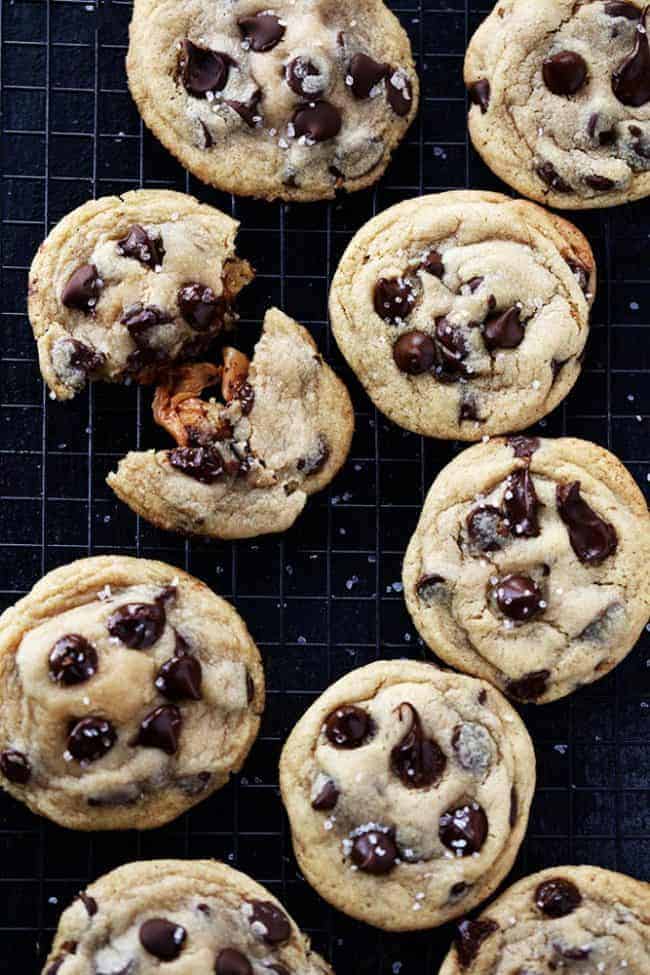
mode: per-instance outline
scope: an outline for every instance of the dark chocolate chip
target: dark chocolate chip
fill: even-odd
[[[556,492],[558,511],[568,530],[571,546],[581,562],[597,566],[616,551],[618,539],[614,526],[600,517],[580,496],[580,482],[577,481],[569,484],[557,485]]]
[[[396,710],[400,721],[409,720],[409,726],[401,740],[392,748],[390,762],[393,773],[398,776],[407,788],[423,788],[435,785],[439,782],[446,766],[446,757],[434,739],[425,737],[419,714],[413,705],[404,701]]]
[[[611,2],[606,2],[604,6],[604,12],[609,16],[613,18],[622,17],[634,21],[638,21],[642,11],[632,3],[621,0],[611,0]]]
[[[117,251],[122,256],[135,259],[145,266],[151,268],[162,267],[165,252],[161,235],[151,237],[142,226],[136,224],[131,227],[126,236],[117,242]]]
[[[164,608],[159,602],[154,603],[129,603],[120,607],[109,616],[107,627],[110,634],[131,649],[141,650],[149,648],[159,640],[163,632],[166,621],[166,614]]]
[[[222,91],[227,84],[230,68],[237,63],[228,54],[213,51],[199,47],[187,39],[183,41],[179,65],[182,83],[189,93],[200,98],[204,98],[208,92]]]
[[[139,931],[139,939],[141,944],[146,951],[162,961],[172,961],[179,956],[184,946],[187,935],[185,928],[180,925],[162,918],[152,918],[142,924]]]
[[[98,660],[95,648],[83,637],[77,634],[69,634],[56,641],[49,655],[49,676],[53,681],[69,686],[78,684],[89,679],[98,671]]]
[[[482,552],[496,551],[502,548],[508,536],[508,528],[504,523],[503,513],[496,507],[489,505],[481,505],[471,511],[467,518],[467,529],[470,542],[472,546]]]
[[[421,577],[416,586],[416,594],[418,599],[426,604],[430,605],[439,593],[441,585],[443,587],[445,582],[444,578],[438,575],[430,575]]]
[[[585,177],[584,180],[587,185],[591,188],[598,191],[606,192],[612,189],[616,185],[614,180],[608,178],[597,174],[593,174]]]
[[[487,693],[485,689],[481,689],[478,696],[478,700],[479,704],[483,706],[486,703],[487,699]]]
[[[83,904],[89,917],[93,917],[98,911],[98,905],[96,899],[89,895],[85,891],[81,891],[78,895],[79,899]]]
[[[402,334],[395,343],[393,347],[393,358],[398,369],[410,375],[417,375],[427,372],[433,367],[436,357],[436,350],[433,340],[426,334],[418,330],[414,330]]]
[[[19,751],[14,749],[0,751],[0,770],[7,780],[15,784],[25,785],[31,777],[31,764],[25,755]]]
[[[529,460],[540,446],[540,442],[538,438],[534,437],[528,437],[522,435],[518,436],[512,436],[508,438],[507,443],[512,448],[515,457]]]
[[[234,110],[244,121],[250,128],[255,128],[261,124],[263,120],[259,106],[262,99],[262,92],[258,88],[251,96],[247,102],[231,99],[225,100],[225,104]]]
[[[515,786],[511,786],[510,801],[509,822],[510,828],[513,828],[518,818],[518,807],[519,809],[518,795]]]
[[[189,699],[199,701],[201,697],[202,668],[198,658],[188,655],[171,657],[162,664],[155,680],[155,685],[162,695],[173,701]]]
[[[203,148],[208,149],[213,146],[213,140],[212,135],[209,129],[203,120],[199,120],[200,125],[202,130],[204,139],[204,143]]]
[[[486,347],[491,351],[498,348],[511,349],[518,347],[524,339],[525,329],[520,320],[520,310],[517,306],[513,306],[502,313],[486,318],[483,329],[483,336]]]
[[[371,733],[373,727],[371,718],[367,711],[354,705],[343,705],[330,713],[325,720],[325,734],[330,743],[338,748],[352,749],[362,746]]]
[[[542,68],[542,72],[545,85],[554,94],[564,96],[573,95],[583,86],[587,78],[587,66],[583,56],[573,51],[563,50],[545,59]]]
[[[432,275],[438,278],[442,278],[444,273],[443,259],[441,255],[438,251],[431,249],[418,267],[423,270]]]
[[[304,97],[315,97],[322,94],[325,89],[325,80],[317,66],[307,58],[298,56],[285,67],[285,79],[290,88],[297,94]],[[305,80],[312,79],[321,78],[320,82]]]
[[[498,930],[498,924],[488,919],[481,919],[475,920],[465,919],[458,924],[454,941],[459,964],[462,969],[468,968],[476,958],[483,942],[492,934]]]
[[[504,513],[509,522],[509,529],[512,535],[519,537],[537,537],[540,532],[537,512],[540,505],[532,478],[528,467],[515,470],[507,479],[503,503]]]
[[[612,73],[612,89],[616,97],[622,104],[632,107],[639,107],[645,105],[650,99],[650,46],[646,30],[647,12],[646,8],[636,29],[634,46],[632,51]]]
[[[487,112],[490,100],[490,96],[491,90],[489,81],[486,79],[481,79],[469,86],[469,95],[471,103],[479,106],[483,115]]]
[[[559,877],[545,881],[538,886],[535,892],[534,898],[536,906],[548,917],[556,919],[569,915],[581,904],[582,897],[577,887],[569,880]]]
[[[64,306],[86,312],[90,312],[96,305],[104,282],[99,276],[96,266],[92,264],[86,264],[77,268],[70,276],[62,292],[61,300]]]
[[[237,22],[243,38],[249,45],[251,50],[255,52],[267,52],[271,50],[282,40],[286,29],[277,16],[271,13],[260,12],[252,16],[242,18]]]
[[[246,673],[246,680],[247,702],[250,703],[252,702],[255,696],[255,685],[253,679],[248,671]]]
[[[479,408],[475,397],[465,390],[463,390],[459,407],[459,421],[480,421],[481,417],[479,413]]]
[[[541,180],[548,185],[558,193],[571,193],[573,188],[559,175],[552,163],[546,161],[541,163],[536,167],[536,171]]]
[[[312,451],[305,457],[298,460],[297,465],[297,469],[308,475],[319,472],[323,468],[330,456],[331,452],[328,440],[323,434],[318,436],[315,446]]]
[[[226,473],[225,460],[215,446],[207,446],[205,447],[186,447],[176,448],[168,452],[168,458],[171,466],[185,474],[205,484],[212,484]]]
[[[332,779],[327,779],[321,787],[317,795],[312,800],[311,804],[312,808],[318,811],[328,811],[332,809],[336,806],[340,793]]]
[[[118,738],[113,725],[109,720],[96,716],[90,716],[73,722],[68,734],[67,745],[67,752],[75,759],[83,764],[99,760],[112,748]]]
[[[373,303],[376,313],[385,320],[392,321],[404,321],[411,312],[416,300],[416,294],[410,281],[402,277],[395,278],[380,278],[374,287]]]
[[[508,680],[506,688],[507,692],[510,696],[522,701],[528,701],[537,700],[546,692],[548,680],[550,673],[548,670],[539,670],[541,671],[532,672],[519,679],[513,680]]]
[[[476,292],[481,286],[484,280],[484,276],[475,276],[467,281],[466,284],[472,294]]]
[[[156,306],[144,306],[140,303],[136,303],[125,310],[124,314],[120,320],[127,328],[132,338],[139,344],[144,334],[150,329],[169,322],[171,320],[169,315]]]
[[[459,857],[465,857],[477,852],[482,848],[488,833],[488,822],[485,812],[479,804],[473,801],[443,813],[439,821],[439,837],[444,846],[451,850]]]
[[[394,839],[390,832],[385,832],[381,830],[370,829],[353,838],[350,854],[352,860],[359,870],[374,875],[383,875],[392,870],[398,857],[398,850]]]
[[[591,139],[598,141],[599,145],[603,146],[612,144],[616,139],[616,133],[614,129],[605,129],[599,130],[599,125],[600,117],[599,113],[595,112],[590,115],[587,128],[588,134]]]
[[[543,600],[541,591],[534,581],[528,576],[521,574],[509,574],[498,580],[493,590],[497,604],[503,615],[512,620],[519,622],[527,622],[543,609]]]
[[[456,380],[466,371],[463,362],[467,357],[469,351],[460,328],[452,323],[445,317],[436,318],[435,328],[436,350],[438,362],[436,369],[436,378],[443,380]]]
[[[342,118],[338,109],[327,101],[319,100],[310,102],[298,107],[294,113],[292,121],[296,137],[305,139],[310,142],[319,143],[333,138],[339,133],[342,123]]]
[[[407,116],[411,110],[413,102],[412,95],[412,85],[410,79],[402,72],[398,70],[396,71],[389,67],[387,74],[387,96],[389,105],[396,114],[401,117]]]
[[[197,331],[203,332],[212,329],[216,326],[222,327],[224,322],[225,304],[224,300],[216,295],[212,289],[197,282],[190,282],[180,288],[177,297],[180,313],[185,320]]]
[[[139,746],[159,749],[169,755],[175,754],[178,747],[178,740],[182,723],[182,717],[178,708],[173,705],[164,705],[154,709],[142,720],[138,733],[130,743],[132,747]]]
[[[75,339],[70,338],[64,340],[66,348],[68,352],[68,360],[69,364],[72,369],[79,370],[87,375],[93,373],[104,365],[106,358],[104,354],[93,349],[89,346]]]
[[[389,67],[386,63],[377,62],[366,54],[358,53],[353,56],[348,67],[348,74],[352,81],[351,89],[355,97],[359,99],[367,99],[374,88],[386,77]]]
[[[563,945],[557,942],[553,942],[553,950],[560,958],[572,961],[578,961],[588,959],[591,953],[591,947],[587,946],[569,946]]]
[[[236,949],[232,948],[226,948],[220,951],[216,959],[215,968],[216,975],[253,975],[253,969],[246,956]]]
[[[269,901],[254,900],[249,902],[253,912],[248,916],[250,924],[259,923],[266,929],[262,937],[266,943],[273,945],[288,941],[291,935],[291,925],[285,913],[273,903]]]

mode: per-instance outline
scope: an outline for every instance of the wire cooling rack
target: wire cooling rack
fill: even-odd
[[[406,434],[378,415],[346,368],[327,329],[327,285],[350,236],[377,211],[413,195],[459,187],[502,188],[468,145],[461,63],[468,38],[487,11],[462,0],[395,0],[390,4],[411,36],[424,91],[420,116],[378,188],[327,204],[275,205],[233,198],[208,189],[185,173],[143,127],[127,92],[124,64],[130,4],[116,0],[2,0],[2,327],[0,333],[0,602],[9,606],[51,568],[91,553],[119,552],[159,558],[189,569],[238,606],[263,651],[270,692],[262,732],[240,777],[169,827],[142,834],[77,834],[52,826],[4,795],[0,799],[0,972],[39,972],[61,910],[86,882],[130,859],[175,856],[223,858],[274,889],[340,975],[433,975],[450,941],[451,928],[408,936],[383,935],[328,908],[298,875],[279,796],[276,770],[282,742],[298,716],[333,679],[378,657],[427,657],[406,612],[399,583],[402,556],[430,481],[459,447]],[[238,250],[257,266],[257,280],[241,295],[242,328],[255,332],[265,308],[274,302],[308,326],[353,393],[358,422],[351,457],[330,490],[312,499],[294,529],[281,537],[231,544],[183,541],[141,522],[107,490],[103,478],[127,450],[162,443],[151,421],[150,390],[96,386],[67,405],[51,403],[40,380],[26,309],[27,270],[36,247],[57,219],[86,199],[141,186],[187,190],[242,220]],[[536,744],[539,782],[528,835],[512,877],[563,861],[601,864],[650,880],[650,642],[648,636],[613,674],[561,702],[523,711]],[[601,276],[585,370],[569,400],[537,428],[541,434],[586,436],[617,452],[646,492],[650,475],[650,372],[648,248],[650,201],[574,217],[595,247]]]

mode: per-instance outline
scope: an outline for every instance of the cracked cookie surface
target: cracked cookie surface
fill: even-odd
[[[257,734],[264,703],[264,676],[258,651],[236,610],[196,579],[164,563],[122,556],[104,556],[80,560],[50,572],[21,600],[0,616],[0,783],[33,810],[73,829],[153,828],[171,820],[226,783],[230,774],[241,766]]]
[[[443,469],[431,487],[405,557],[403,575],[406,603],[416,626],[433,651],[452,666],[491,681],[514,698],[545,703],[601,678],[626,656],[640,635],[650,612],[650,519],[645,499],[629,473],[613,455],[595,444],[571,438],[545,439],[511,437],[469,447]]]
[[[636,2],[541,0],[532,5],[525,0],[501,0],[472,37],[466,56],[464,74],[470,97],[469,130],[475,147],[496,174],[519,192],[560,209],[607,207],[643,197],[650,193],[650,52],[647,7]]]
[[[558,866],[529,876],[514,885],[499,897],[476,920],[465,920],[459,925],[455,942],[440,971],[440,975],[550,975],[558,971],[571,975],[622,975],[645,975],[650,969],[650,886],[625,875],[590,866]]]
[[[167,190],[136,190],[123,195],[92,200],[66,215],[55,227],[36,253],[29,276],[29,316],[38,346],[40,370],[55,399],[70,399],[84,387],[89,379],[153,381],[160,370],[172,361],[193,359],[206,354],[212,343],[235,318],[231,303],[253,276],[250,266],[234,254],[238,222],[187,195]]]
[[[528,202],[480,191],[453,191],[402,202],[372,219],[356,234],[342,258],[331,286],[330,311],[334,335],[346,359],[377,407],[399,425],[428,436],[467,440],[522,429],[546,415],[565,397],[579,376],[595,288],[595,262],[588,242],[574,226]]]
[[[177,440],[177,449],[128,454],[106,481],[117,495],[144,518],[167,530],[231,539],[283,531],[292,525],[304,507],[309,495],[328,485],[348,456],[354,425],[354,415],[347,390],[324,361],[308,331],[275,308],[266,313],[262,335],[250,360],[233,348],[224,349],[224,366],[203,363],[171,371],[167,384],[158,388],[154,403],[154,416]],[[200,400],[201,390],[221,383],[221,399]]]
[[[535,779],[535,759],[531,741],[518,715],[498,691],[482,681],[441,670],[428,663],[401,660],[377,662],[347,674],[323,693],[294,727],[283,750],[280,765],[281,794],[290,820],[294,848],[301,871],[322,897],[349,915],[386,930],[415,930],[439,925],[472,909],[496,888],[513,863],[526,828]]]
[[[310,947],[309,942],[280,903],[267,889],[228,865],[208,860],[168,860],[132,862],[105,875],[86,888],[63,914],[43,975],[154,975],[164,969],[182,975],[333,975],[329,966]]]

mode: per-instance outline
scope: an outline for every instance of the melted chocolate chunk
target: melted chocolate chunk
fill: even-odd
[[[508,446],[512,447],[515,457],[529,460],[540,446],[539,438],[522,436],[512,436],[507,439]]]
[[[472,421],[481,421],[478,404],[475,397],[463,390],[461,401],[459,407],[459,420],[463,421],[467,420]]]
[[[635,21],[639,20],[641,14],[641,10],[633,4],[624,0],[611,0],[611,2],[606,2],[604,6],[604,12],[609,16],[613,18],[622,17],[626,19]]]
[[[96,266],[92,264],[86,264],[77,268],[70,276],[62,292],[61,299],[64,306],[82,311],[87,313],[92,311],[96,305],[104,282],[99,276]]]
[[[540,505],[531,475],[528,468],[522,468],[512,473],[507,479],[503,505],[505,515],[509,522],[510,532],[517,537],[537,537],[540,532],[537,512]]]
[[[166,621],[165,609],[160,602],[154,603],[129,603],[120,607],[110,615],[107,626],[110,634],[131,649],[141,650],[149,648],[159,640],[163,632]]]
[[[168,452],[168,458],[171,466],[185,474],[205,484],[212,484],[226,473],[226,467],[224,459],[216,447],[212,446],[204,447],[188,447],[176,448]]]
[[[536,700],[542,696],[546,692],[548,680],[550,673],[548,670],[539,670],[541,671],[532,672],[519,679],[507,681],[506,691],[510,696],[522,701],[529,701]]]
[[[222,91],[227,83],[231,66],[237,65],[235,61],[227,54],[213,51],[199,47],[187,39],[183,41],[179,64],[181,80],[186,90],[192,95],[199,98],[204,98],[208,92]]]
[[[468,350],[460,328],[450,323],[446,317],[436,319],[435,329],[436,347],[438,362],[436,369],[436,378],[444,380],[456,380],[466,371],[462,361],[467,358]]]
[[[334,138],[339,133],[342,123],[342,118],[338,109],[327,101],[317,100],[298,107],[294,113],[292,121],[296,138],[303,138],[309,142],[318,143]]]
[[[140,345],[143,334],[152,328],[170,322],[170,316],[165,312],[156,306],[144,306],[140,303],[136,303],[127,309],[120,320],[127,328],[135,342]]]
[[[471,103],[479,106],[483,115],[487,112],[490,100],[490,96],[491,90],[489,81],[486,79],[481,79],[469,86],[469,95]]]
[[[412,84],[408,77],[400,71],[393,71],[389,66],[387,77],[387,96],[389,105],[398,116],[403,117],[409,114],[412,106]]]
[[[236,949],[232,948],[226,948],[220,951],[216,959],[215,970],[216,975],[253,975],[253,970],[251,965],[246,956]]]
[[[142,721],[137,735],[130,743],[132,747],[139,746],[159,749],[169,755],[175,754],[178,747],[178,740],[182,723],[182,717],[180,711],[173,705],[164,705],[154,709]]]
[[[253,910],[249,918],[250,924],[259,923],[266,929],[262,936],[266,943],[273,945],[288,941],[291,935],[291,928],[290,923],[285,913],[273,903],[269,901],[254,900],[249,902]]]
[[[187,323],[196,331],[203,332],[214,328],[223,326],[226,303],[222,298],[216,296],[212,289],[197,282],[190,282],[180,288],[177,297],[180,313]]]
[[[551,879],[540,884],[535,891],[534,899],[537,907],[547,916],[554,919],[563,917],[571,913],[580,905],[582,898],[578,888],[570,881],[561,877]]]
[[[498,924],[488,919],[471,920],[465,919],[459,923],[454,940],[459,964],[462,969],[468,968],[476,958],[483,942],[492,934],[498,930]]]
[[[186,940],[186,930],[180,925],[161,918],[152,918],[141,925],[139,932],[139,939],[142,946],[147,952],[162,961],[172,961],[180,955]]]
[[[373,89],[385,79],[389,69],[388,65],[374,60],[366,54],[356,53],[351,60],[348,69],[348,75],[352,82],[350,86],[355,97],[359,99],[368,99]]]
[[[321,787],[317,795],[312,800],[311,805],[314,810],[321,811],[328,811],[332,809],[336,806],[340,793],[332,779],[327,779]]]
[[[93,917],[98,911],[98,905],[96,899],[82,890],[78,895],[79,899],[83,904],[89,917]]]
[[[331,712],[325,720],[325,733],[330,743],[336,747],[350,749],[360,747],[372,732],[373,728],[372,721],[367,711],[354,705],[344,705]]]
[[[95,648],[82,636],[75,634],[69,634],[56,641],[49,655],[49,676],[54,682],[70,686],[81,683],[89,679],[98,671],[98,660]]]
[[[518,795],[515,786],[511,786],[510,800],[509,823],[510,827],[513,828],[518,818],[518,807],[519,809]]]
[[[554,94],[564,96],[573,95],[583,86],[587,78],[587,66],[583,57],[576,52],[564,50],[557,53],[545,59],[543,63],[542,72],[545,85]]]
[[[282,40],[286,29],[277,16],[271,13],[260,12],[252,16],[241,18],[238,23],[244,41],[248,42],[250,49],[255,52],[267,52],[271,50]]]
[[[473,295],[481,286],[484,280],[484,276],[475,276],[467,281],[466,284],[470,291]],[[494,300],[492,295],[490,298]]]
[[[308,475],[316,473],[322,469],[329,458],[331,453],[330,447],[326,437],[323,434],[319,435],[315,446],[312,452],[306,457],[299,459],[297,463],[297,469]]]
[[[536,167],[536,171],[541,180],[548,185],[558,193],[572,193],[571,186],[564,180],[560,176],[552,163],[546,161],[541,163]]]
[[[397,278],[380,278],[374,288],[373,303],[375,311],[382,319],[393,322],[404,321],[411,312],[416,300],[416,294],[410,282],[401,276]]]
[[[435,250],[430,250],[422,262],[419,266],[421,269],[434,276],[440,279],[443,277],[444,271],[443,259],[440,253]]]
[[[290,88],[297,94],[304,97],[315,97],[322,94],[325,89],[325,81],[316,65],[310,59],[298,56],[287,65],[285,71],[285,79]],[[316,81],[319,77],[320,81]]]
[[[392,870],[398,857],[398,850],[394,839],[390,832],[371,829],[355,837],[352,842],[350,857],[359,870],[375,875],[383,875]]]
[[[159,692],[169,700],[176,701],[189,699],[197,701],[201,699],[202,668],[198,658],[189,655],[173,656],[162,664],[154,683]]]
[[[570,961],[583,960],[588,958],[592,952],[590,946],[569,946],[563,945],[555,941],[552,946],[555,953],[559,957]]]
[[[414,706],[405,701],[396,709],[400,721],[404,720],[402,712],[407,712],[410,726],[398,744],[393,747],[390,760],[391,768],[394,774],[398,776],[407,788],[424,788],[438,783],[446,767],[446,757],[434,739],[425,737],[422,727],[420,717]]]
[[[508,528],[504,523],[503,513],[496,507],[489,505],[481,505],[471,511],[467,518],[467,529],[470,542],[473,547],[483,552],[496,551],[503,547],[508,535]]]
[[[434,366],[436,357],[436,348],[432,339],[424,333],[418,330],[414,330],[402,334],[393,346],[393,357],[396,365],[399,370],[410,375],[417,375],[427,372]]]
[[[487,318],[483,328],[483,336],[485,344],[489,351],[499,348],[510,349],[518,347],[524,339],[525,329],[520,320],[520,310],[516,305],[501,313]]]
[[[499,579],[493,590],[498,607],[506,618],[519,622],[527,622],[544,608],[541,590],[531,578],[522,574],[509,574]]]
[[[439,837],[444,846],[451,850],[459,857],[465,857],[481,850],[488,833],[488,822],[485,812],[477,802],[471,802],[446,812],[440,817],[439,826]]]
[[[234,110],[244,121],[250,128],[254,128],[262,123],[262,116],[259,106],[262,99],[262,92],[258,88],[251,96],[247,102],[231,99],[225,100],[225,104]]]
[[[632,51],[612,73],[612,89],[616,97],[622,104],[632,107],[639,107],[645,105],[650,99],[650,46],[646,30],[647,18],[647,8],[646,8],[636,29],[634,46]]]
[[[440,575],[429,575],[421,578],[416,585],[416,594],[419,600],[430,606],[440,592],[440,587],[444,586],[445,580]]]
[[[15,784],[25,785],[31,777],[31,766],[29,761],[25,755],[19,751],[14,749],[0,751],[0,770],[7,780]]]
[[[132,226],[125,237],[118,241],[116,247],[119,254],[124,257],[136,259],[142,264],[152,269],[162,266],[165,253],[161,235],[151,237],[142,226],[136,224]]]
[[[585,176],[584,181],[589,187],[597,191],[607,192],[612,189],[616,185],[614,180],[595,174]]]
[[[580,482],[576,481],[570,484],[558,485],[556,489],[558,512],[568,529],[571,546],[581,562],[597,566],[616,551],[618,539],[614,526],[600,517],[580,496]]]
[[[109,720],[96,716],[91,716],[73,722],[69,731],[67,742],[67,752],[76,760],[83,764],[91,763],[100,759],[112,748],[118,738],[113,725]]]
[[[87,375],[93,373],[104,365],[106,358],[104,354],[93,349],[89,346],[75,339],[70,338],[63,340],[68,350],[68,359],[69,365],[72,369],[79,370]]]

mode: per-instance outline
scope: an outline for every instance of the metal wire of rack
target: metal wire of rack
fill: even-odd
[[[468,38],[487,11],[466,0],[394,0],[390,4],[411,36],[423,86],[422,111],[379,187],[330,204],[274,205],[224,196],[189,177],[145,130],[127,93],[124,65],[130,4],[122,0],[0,0],[3,153],[0,366],[0,609],[15,602],[46,570],[90,553],[121,552],[156,557],[187,568],[235,604],[251,627],[265,658],[270,697],[262,731],[243,772],[226,788],[166,828],[140,834],[74,834],[36,817],[5,795],[0,798],[0,972],[39,971],[61,910],[85,882],[130,859],[163,856],[218,856],[274,889],[340,975],[435,972],[450,942],[450,929],[408,936],[383,935],[328,908],[300,877],[294,861],[277,787],[277,760],[286,733],[315,696],[340,675],[378,657],[427,656],[402,604],[400,562],[428,486],[460,445],[425,440],[400,430],[376,413],[337,352],[327,326],[327,287],[339,257],[355,230],[374,213],[408,196],[460,187],[500,188],[468,144],[461,65]],[[156,530],[130,513],[103,484],[106,473],[128,449],[161,443],[150,417],[150,390],[96,386],[69,405],[50,402],[40,380],[26,309],[26,274],[36,247],[57,219],[87,198],[141,186],[183,189],[230,212],[242,222],[238,250],[257,267],[257,279],[241,296],[242,331],[254,335],[265,308],[274,302],[308,326],[353,393],[358,419],[351,459],[330,490],[314,498],[294,529],[281,537],[231,544],[185,541]],[[536,744],[539,783],[527,838],[512,876],[561,862],[592,862],[650,880],[650,745],[650,643],[647,633],[634,653],[609,677],[563,701],[523,712]],[[650,202],[574,217],[597,251],[600,284],[584,373],[571,397],[537,428],[544,435],[580,435],[605,445],[619,455],[648,494],[650,475],[650,374],[648,246]]]

